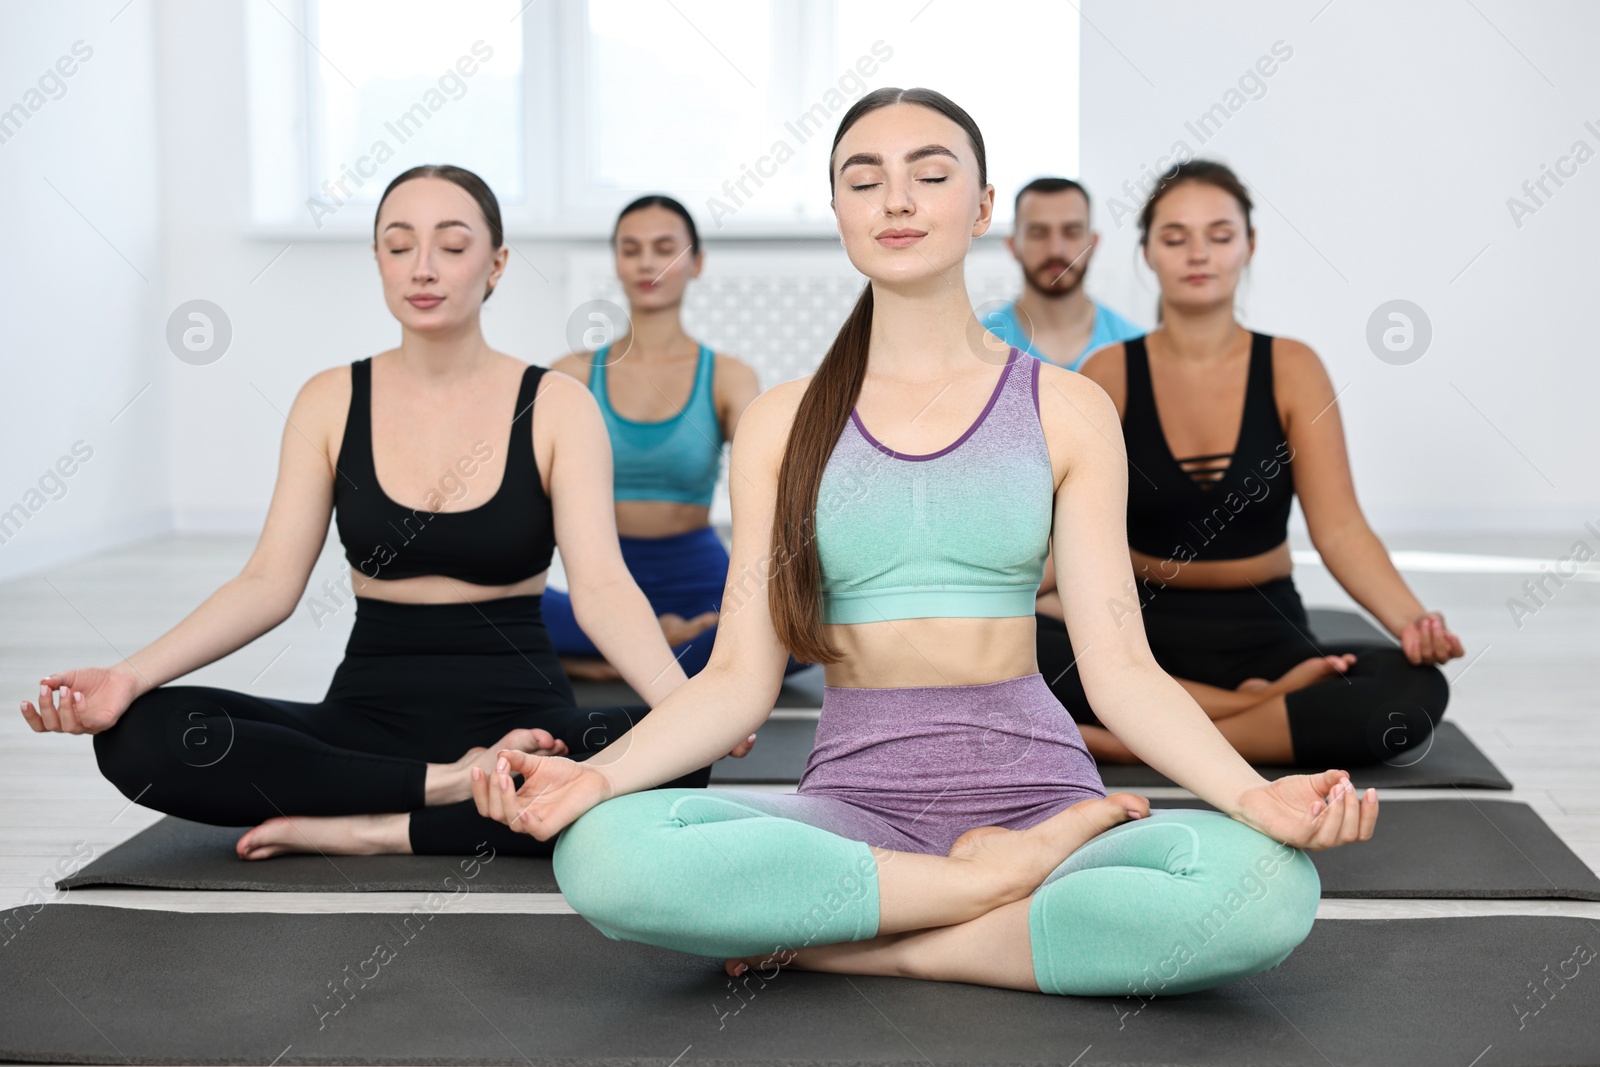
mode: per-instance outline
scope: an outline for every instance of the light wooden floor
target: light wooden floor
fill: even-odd
[[[55,670],[109,663],[158,636],[237,569],[249,554],[253,538],[176,536],[163,538],[0,586],[0,688],[12,701],[0,730],[0,908],[41,900],[185,910],[395,911],[416,907],[424,894],[304,894],[81,889],[59,894],[53,888],[58,863],[91,850],[98,856],[162,816],[128,801],[98,774],[89,737],[32,733],[16,708],[19,700],[36,695],[38,677]],[[1390,549],[1428,569],[1440,566],[1440,558],[1400,554],[1430,550],[1464,573],[1419,570],[1405,575],[1425,605],[1441,610],[1467,646],[1467,657],[1445,667],[1454,684],[1449,713],[1518,786],[1513,793],[1471,790],[1386,792],[1384,803],[1442,795],[1524,800],[1594,869],[1600,864],[1600,580],[1568,580],[1518,629],[1506,604],[1529,576],[1510,564],[1472,557],[1513,557],[1537,564],[1566,556],[1583,529],[1545,536],[1437,534],[1386,537]],[[335,612],[318,621],[305,603],[287,623],[236,654],[196,673],[187,680],[293,699],[319,700],[340,655],[354,613],[318,591],[343,565],[331,548],[315,569],[309,593]],[[1330,918],[1522,913],[1600,916],[1600,905],[1569,902],[1325,901],[1319,915]],[[558,895],[469,894],[455,909],[533,913],[568,910]],[[1295,579],[1309,605],[1354,606],[1318,564],[1299,562]],[[1151,797],[1185,795],[1170,789],[1149,791]]]

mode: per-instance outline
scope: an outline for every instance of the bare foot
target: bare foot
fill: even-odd
[[[259,860],[282,854],[309,852],[343,855],[409,854],[409,816],[406,812],[329,817],[297,816],[272,818],[245,833],[236,844],[236,852],[243,860]]]
[[[620,680],[623,676],[607,660],[591,657],[583,657],[561,656],[559,661],[564,671],[572,678],[597,681]]]
[[[1131,793],[1114,793],[1102,798],[1093,798],[1079,802],[1026,830],[1014,831],[992,826],[971,829],[956,839],[948,855],[987,868],[1007,887],[1002,904],[1028,896],[1062,861],[1095,836],[1130,819],[1149,816],[1148,799]]]
[[[557,739],[547,730],[540,728],[518,728],[510,731],[493,746],[472,748],[452,765],[459,769],[464,777],[469,776],[471,767],[475,765],[483,769],[486,775],[493,775],[498,751],[502,749],[513,749],[543,756],[568,754],[568,747],[565,742]]]
[[[676,646],[692,639],[717,624],[720,614],[715,611],[708,611],[688,620],[674,613],[664,613],[657,618],[669,646]]]
[[[1355,662],[1356,656],[1352,654],[1311,657],[1287,671],[1272,686],[1278,693],[1288,693],[1307,687],[1332,676],[1342,674]]]
[[[499,752],[503,749],[522,751],[541,756],[568,754],[567,745],[542,728],[518,728],[510,731],[493,746],[472,748],[451,764],[428,764],[425,782],[425,805],[432,806],[454,803],[471,797],[471,772],[474,767],[480,768],[487,775],[492,775]]]

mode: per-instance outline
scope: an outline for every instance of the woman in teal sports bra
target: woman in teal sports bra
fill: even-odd
[[[540,839],[556,838],[553,866],[566,901],[605,935],[723,959],[728,975],[782,967],[916,977],[1062,994],[1147,996],[1207,988],[1277,966],[1309,933],[1321,885],[1306,851],[1370,838],[1379,813],[1375,792],[1359,799],[1342,770],[1265,780],[1235,752],[1191,697],[1155,663],[1141,628],[1106,610],[1133,594],[1125,524],[1126,472],[1113,404],[1093,381],[1010,350],[978,325],[963,277],[967,252],[994,216],[981,133],[962,109],[930,89],[878,89],[844,114],[829,157],[833,207],[849,259],[871,281],[815,374],[776,386],[753,402],[732,453],[733,572],[760,576],[721,618],[710,663],[605,752],[583,763],[505,752],[493,777],[473,775],[478,810]],[[1072,632],[1101,653],[1082,665],[1094,710],[1147,762],[1220,810],[1158,809],[1134,794],[1106,794],[1074,722],[1046,686],[1035,660],[1033,600],[1051,542]],[[789,655],[826,665],[826,686],[815,746],[796,794],[646,788],[705,761],[768,717]]]
[[[624,562],[649,601],[681,666],[691,677],[706,665],[714,641],[716,620],[728,574],[729,555],[708,520],[725,442],[732,439],[742,412],[760,391],[756,374],[745,362],[692,340],[682,328],[680,310],[688,282],[699,275],[703,261],[697,229],[686,209],[670,196],[652,195],[633,200],[618,216],[612,240],[617,272],[629,299],[629,331],[594,352],[571,353],[552,366],[588,384],[599,405],[612,446],[617,529]],[[564,668],[575,678],[617,678],[617,670],[603,659],[574,614],[567,591],[547,589],[544,616]]]

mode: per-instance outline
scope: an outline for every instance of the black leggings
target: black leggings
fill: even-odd
[[[499,853],[549,856],[555,846],[479,815],[473,801],[424,806],[425,764],[454,762],[474,746],[490,746],[514,728],[544,728],[567,744],[571,758],[585,760],[621,735],[650,710],[642,706],[579,708],[546,632],[535,595],[472,603],[412,606],[360,597],[346,652],[321,703],[291,702],[198,685],[160,687],[138,698],[113,727],[93,737],[98,766],[127,798],[168,814],[215,825],[254,825],[278,815],[329,816],[368,813],[410,812],[409,839],[414,854],[473,855],[486,841]],[[709,765],[662,786],[705,787],[710,779]]]
[[[1435,665],[1412,665],[1400,650],[1389,644],[1347,642],[1325,645],[1314,643],[1303,604],[1291,578],[1286,576],[1249,589],[1184,589],[1147,582],[1141,589],[1142,617],[1151,650],[1161,668],[1174,677],[1231,690],[1251,676],[1274,680],[1298,663],[1315,656],[1356,653],[1355,663],[1343,674],[1290,693],[1285,699],[1294,765],[1321,769],[1411,759],[1410,753],[1425,752],[1434,727],[1442,719],[1449,697],[1448,681]],[[1062,621],[1040,613],[1037,617],[1037,655],[1042,674],[1056,696],[1080,724],[1099,725],[1081,686],[1068,633]]]

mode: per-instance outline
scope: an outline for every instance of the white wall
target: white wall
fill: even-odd
[[[0,441],[0,580],[161,531],[168,521],[169,497],[164,438],[167,400],[157,379],[163,273],[153,10],[150,4],[114,2],[19,6],[8,11],[0,37],[0,109],[20,108],[0,120],[0,200],[7,212],[0,261],[0,306],[4,311],[4,340],[0,342],[0,406],[6,423]]]
[[[1581,138],[1599,150],[1596,76],[1583,47],[1600,36],[1600,11],[1582,5],[1384,4],[1369,0],[1212,4],[1084,2],[1082,159],[1104,241],[1090,272],[1090,290],[1137,321],[1152,322],[1155,290],[1137,258],[1132,220],[1112,218],[1112,197],[1139,206],[1121,187],[1170,151],[1175,140],[1232,164],[1257,190],[1258,253],[1239,311],[1247,326],[1300,338],[1321,353],[1338,388],[1361,500],[1381,533],[1401,528],[1562,530],[1600,516],[1600,488],[1588,424],[1600,381],[1583,315],[1598,272],[1589,249],[1600,201],[1600,162],[1586,165],[1518,228],[1505,201]],[[312,372],[390,347],[397,337],[366,245],[325,240],[253,238],[246,233],[248,167],[243,4],[185,0],[14,8],[0,37],[9,103],[78,38],[95,54],[0,152],[0,185],[14,216],[0,277],[11,329],[0,355],[0,388],[10,420],[0,452],[0,509],[15,502],[80,438],[96,453],[0,552],[0,578],[163,529],[257,530],[271,490],[284,411]],[[509,272],[484,314],[491,344],[544,364],[566,349],[570,256],[596,244],[516,239]],[[1366,320],[1379,304],[1398,297],[1419,303],[1434,325],[1432,348],[1409,366],[1382,363],[1366,346]],[[234,330],[230,350],[210,365],[184,364],[166,348],[166,316],[191,298],[219,304]],[[1186,128],[1280,40],[1294,52],[1204,145]],[[995,65],[1027,61],[1023,50],[969,56]],[[109,419],[148,382],[152,387],[113,424]]]
[[[1544,3],[1349,0],[1212,4],[1085,0],[1082,44],[1083,160],[1103,241],[1091,269],[1091,284],[1113,304],[1148,325],[1154,323],[1154,278],[1137,258],[1136,218],[1113,219],[1110,200],[1128,182],[1183,140],[1196,155],[1224,160],[1256,189],[1257,252],[1238,312],[1246,326],[1306,341],[1322,357],[1338,390],[1360,500],[1379,532],[1407,527],[1573,530],[1600,515],[1600,472],[1593,429],[1600,379],[1591,296],[1600,280],[1600,161],[1589,161],[1518,227],[1506,202],[1581,139],[1600,152],[1600,82],[1591,51],[1600,34],[1600,6]],[[1391,366],[1366,345],[1367,319],[1380,304],[1398,297],[1419,304],[1433,324],[1432,347],[1414,363]],[[1202,143],[1186,128],[1280,40],[1293,54]]]

